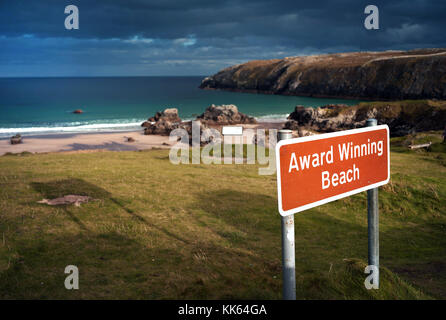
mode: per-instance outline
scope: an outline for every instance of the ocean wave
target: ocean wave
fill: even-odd
[[[259,122],[281,122],[286,121],[288,116],[289,116],[289,113],[285,114],[271,114],[258,116],[254,116],[255,119]],[[181,120],[186,121],[193,121],[197,118],[192,117],[188,117]]]
[[[133,119],[127,122],[120,122],[116,120],[112,122],[103,122],[99,121],[85,122],[75,122],[55,124],[51,126],[32,126],[26,127],[4,128],[0,128],[0,137],[6,137],[18,133],[22,135],[52,134],[63,133],[103,132],[116,131],[125,131],[140,128],[141,124],[144,120],[139,120]]]
[[[252,116],[259,122],[281,122],[286,121],[288,116],[289,116],[289,113],[285,114],[272,114],[257,116]],[[192,121],[196,120],[196,117],[187,117],[182,119],[182,121],[188,122],[186,121]]]
[[[50,134],[71,133],[84,133],[101,132],[122,131],[137,130],[146,119],[116,119],[114,120],[103,120],[79,121],[59,123],[50,124],[34,125],[30,124],[26,126],[7,128],[0,128],[0,138],[10,137],[11,135],[20,134],[25,136]],[[270,115],[254,116],[258,122],[280,122],[285,121],[289,114],[268,114]],[[194,120],[196,119],[191,117],[183,119],[183,121]]]

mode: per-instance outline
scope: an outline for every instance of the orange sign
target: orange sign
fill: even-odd
[[[386,184],[390,178],[389,135],[388,125],[379,126],[369,127],[280,141],[276,147],[278,197],[279,211],[282,217],[314,207],[370,189]]]

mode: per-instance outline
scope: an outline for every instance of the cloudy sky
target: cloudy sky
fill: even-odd
[[[332,0],[292,1],[270,0],[155,0],[78,0],[0,0],[0,77],[17,76],[115,76],[168,75],[206,75],[214,73],[224,67],[254,59],[280,58],[290,56],[337,52],[446,47],[446,0],[400,0],[392,1]],[[365,30],[364,25],[364,9],[369,3],[379,7],[380,30]],[[71,3],[79,8],[79,30],[65,30],[64,23],[66,16],[63,9]]]

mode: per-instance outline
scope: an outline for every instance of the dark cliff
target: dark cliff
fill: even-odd
[[[365,52],[322,55],[301,57],[292,57],[281,59],[252,61],[224,69],[216,74],[203,80],[200,87],[206,89],[218,89],[276,94],[323,97],[341,97],[375,99],[423,99],[427,98],[446,99],[446,49],[421,49],[408,51]]]

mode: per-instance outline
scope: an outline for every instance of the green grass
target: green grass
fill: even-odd
[[[431,131],[427,132],[416,133],[405,136],[392,138],[391,141],[391,150],[397,152],[414,153],[412,152],[423,153],[426,151],[434,153],[441,158],[443,153],[446,153],[446,143],[443,143],[443,131]],[[408,146],[413,145],[427,144],[428,143],[432,143],[430,147],[421,149],[410,150]],[[446,156],[446,154],[443,155]]]
[[[143,299],[281,299],[281,241],[275,176],[259,176],[257,165],[171,165],[167,150],[153,150],[145,152],[108,152],[6,156],[0,157],[0,299],[95,299],[110,298]],[[442,152],[396,150],[391,154],[392,174],[391,183],[380,189],[380,236],[381,290],[366,290],[363,284],[367,253],[367,226],[366,193],[360,194],[296,214],[296,253],[297,297],[303,299],[446,299],[446,166]],[[69,194],[89,195],[96,200],[78,207],[72,206],[53,207],[36,203],[43,198],[52,198]],[[80,273],[80,289],[71,291],[64,289],[65,265],[78,265]]]

